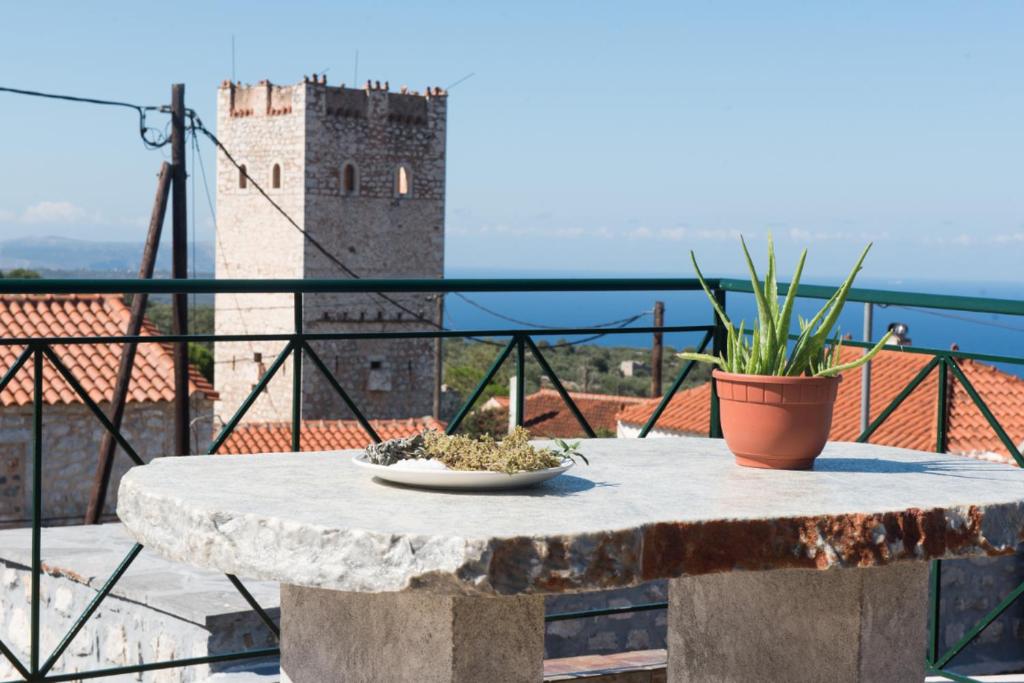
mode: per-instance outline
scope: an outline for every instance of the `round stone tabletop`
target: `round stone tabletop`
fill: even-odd
[[[421,589],[454,593],[507,594],[597,590],[655,579],[736,570],[854,567],[942,557],[1010,553],[1024,538],[1024,470],[965,458],[861,444],[830,443],[811,471],[768,471],[737,467],[720,439],[670,438],[584,440],[582,450],[591,461],[537,488],[499,493],[451,493],[404,488],[375,481],[351,462],[354,451],[315,453],[162,458],[132,470],[121,480],[117,514],[139,542],[170,559],[242,576],[304,586],[363,592]]]

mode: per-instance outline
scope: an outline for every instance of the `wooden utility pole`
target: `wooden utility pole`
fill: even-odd
[[[184,84],[173,84],[171,99],[171,150],[173,174],[172,195],[172,240],[173,256],[172,277],[176,279],[188,279],[187,242],[187,214],[185,144],[185,127]],[[173,344],[175,398],[174,413],[175,455],[185,455],[190,452],[188,344],[182,341]],[[188,313],[187,294],[176,292],[173,296],[172,330],[175,335],[188,334]]]
[[[441,391],[443,379],[443,339],[439,336],[434,339],[434,358],[435,372],[433,392],[433,405],[432,412],[434,420],[440,420],[441,416]],[[443,328],[444,298],[443,293],[436,294],[436,323],[439,331]]]
[[[170,165],[164,161],[159,172],[157,188],[138,277],[142,279],[152,279],[167,205],[172,173]],[[96,472],[85,519],[85,524],[98,524],[102,517],[115,451],[116,443],[110,432],[103,432]],[[109,418],[115,429],[119,430],[122,423],[137,347],[136,343],[125,343],[120,358],[118,373],[112,398]],[[136,336],[140,333],[148,298],[147,293],[137,293],[131,301],[131,316],[125,332],[125,336]]]
[[[651,397],[660,397],[662,394],[662,375],[663,353],[663,332],[657,331],[653,336],[651,363]],[[660,301],[656,301],[654,305],[653,316],[653,326],[661,329],[664,325],[664,302]]]

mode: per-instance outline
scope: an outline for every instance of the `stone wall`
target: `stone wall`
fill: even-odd
[[[224,576],[171,563],[143,550],[72,642],[52,672],[57,673],[84,671],[277,646],[275,639]],[[40,585],[41,611],[41,662],[46,659],[133,544],[118,523],[94,526],[52,528],[43,530],[44,570]],[[29,662],[31,597],[30,529],[0,531],[0,637],[24,663]],[[266,660],[247,660],[102,678],[106,681],[147,681],[155,683],[179,683],[205,680],[212,671],[244,668],[250,670],[266,668]],[[278,590],[275,583],[245,582],[258,601],[277,619]],[[13,667],[0,655],[0,680],[18,679]]]
[[[286,114],[268,114],[267,85],[250,88],[223,87],[218,91],[217,135],[239,163],[245,165],[248,173],[300,226],[304,223],[305,127],[304,122],[305,86],[275,89],[275,99],[287,99]],[[242,189],[238,171],[223,154],[217,156],[216,278],[303,278],[304,254],[301,234],[249,183]],[[220,397],[215,410],[225,420],[229,419],[285,344],[281,342],[216,342],[214,352],[217,370],[216,383]],[[217,334],[274,334],[294,331],[291,294],[226,294],[215,294],[215,329]],[[248,412],[247,419],[278,420],[290,417],[291,368],[286,365]],[[274,164],[281,164],[281,188],[273,188],[270,176]]]
[[[646,611],[550,622],[546,625],[545,654],[546,658],[558,658],[597,654],[609,654],[637,650],[660,649],[666,646],[667,610],[651,610]],[[668,593],[666,581],[654,581],[637,587],[601,592],[550,596],[546,600],[546,613],[551,614],[620,607],[666,601]]]
[[[84,519],[95,473],[100,443],[105,430],[85,405],[77,404],[43,406],[43,524],[78,524]],[[0,409],[0,529],[31,524],[33,461],[32,433],[33,419],[32,406],[11,406]],[[173,453],[173,404],[169,402],[130,403],[126,407],[122,431],[128,441],[145,460]],[[192,400],[195,445],[204,451],[208,444],[212,417],[212,402],[205,400]],[[119,447],[116,452],[105,508],[106,517],[113,518],[119,481],[132,463]],[[100,407],[106,412],[110,405],[103,403]]]
[[[983,558],[943,561],[941,573],[940,608],[940,650],[944,651],[951,647],[970,629],[1024,581],[1024,544],[1015,555],[1001,558]],[[1024,599],[1019,598],[954,659],[947,668],[955,672],[974,675],[995,674],[1024,671]]]
[[[269,189],[272,165],[283,164],[282,187],[267,191],[332,257],[363,278],[443,278],[446,96],[392,93],[377,87],[362,89],[330,87],[321,82],[306,82],[293,86],[224,86],[219,93],[218,135],[260,183]],[[223,157],[218,164],[218,277],[344,279],[350,276],[288,223],[252,188],[239,188],[237,171]],[[434,373],[433,340],[319,342],[314,347],[341,384],[368,416],[384,418],[419,416],[430,414]],[[430,328],[419,319],[435,320],[435,300],[432,294],[388,293],[387,298],[369,294],[312,294],[305,296],[303,322],[306,332],[379,332]],[[250,392],[282,343],[217,343],[219,413],[226,418]],[[292,295],[217,295],[217,333],[289,332],[293,330]],[[309,419],[345,418],[352,415],[311,362],[303,368],[303,417]],[[290,419],[291,395],[290,364],[270,384],[245,417],[253,420]],[[403,166],[410,175],[409,194],[399,194],[395,173]],[[344,168],[352,166],[357,187],[350,193],[344,186]],[[273,106],[271,100],[291,103],[285,107]]]

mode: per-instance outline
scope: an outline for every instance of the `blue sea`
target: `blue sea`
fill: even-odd
[[[521,293],[512,294],[470,293],[473,300],[506,316],[537,325],[568,327],[585,327],[619,320],[651,311],[656,300],[664,301],[666,326],[710,324],[712,312],[706,297],[699,292]],[[874,309],[874,339],[880,338],[890,323],[899,322],[908,325],[912,346],[947,349],[954,343],[964,352],[1024,357],[1024,317],[876,305]],[[1024,298],[1024,285],[1009,283],[956,282],[919,280],[891,280],[863,278],[856,281],[859,287],[934,294],[945,294],[1019,300]],[[446,305],[447,325],[457,329],[507,329],[521,326],[498,318],[454,296],[449,296]],[[471,277],[597,277],[602,275],[591,273],[558,274],[526,271],[487,272],[459,269],[445,273],[448,278]],[[734,322],[755,320],[756,310],[752,295],[728,293],[727,311]],[[861,340],[863,325],[863,303],[849,303],[840,318],[840,331]],[[641,347],[650,347],[650,334],[615,334],[593,340],[595,344]],[[698,344],[702,333],[666,335],[665,343],[677,347]],[[819,300],[800,300],[795,311],[806,318],[812,316],[823,302]],[[1002,370],[1024,377],[1024,365],[996,363]],[[653,324],[649,314],[631,324],[638,326]],[[833,285],[838,283],[816,282],[812,284]],[[551,342],[557,337],[545,337]]]

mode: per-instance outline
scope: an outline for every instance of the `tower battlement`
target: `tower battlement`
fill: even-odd
[[[227,110],[230,117],[275,116],[291,114],[297,110],[298,101],[319,105],[321,115],[348,118],[365,118],[380,116],[391,122],[415,125],[426,125],[430,109],[442,106],[448,93],[440,87],[427,87],[422,94],[418,91],[411,91],[404,85],[396,92],[391,91],[389,83],[367,80],[362,88],[347,87],[344,83],[337,86],[328,86],[326,77],[313,74],[312,78],[304,76],[302,82],[291,85],[278,85],[264,79],[255,84],[245,84],[224,80],[220,87],[227,99]]]

